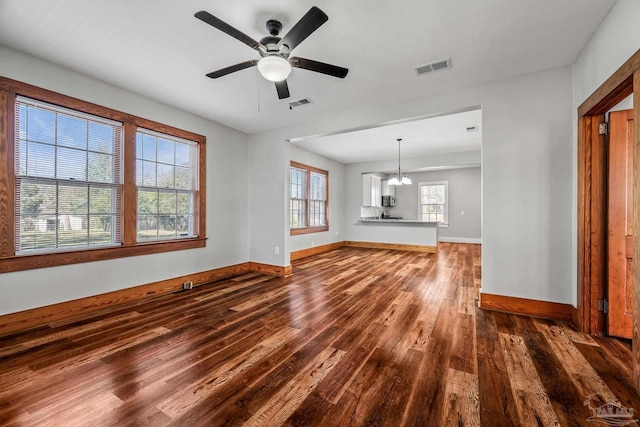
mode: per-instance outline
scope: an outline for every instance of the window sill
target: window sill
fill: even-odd
[[[447,223],[439,223],[438,226],[438,228],[448,228],[449,226],[449,224]]]
[[[297,235],[315,233],[320,232],[324,232],[329,230],[329,226],[324,226],[320,227],[311,227],[305,228],[291,229],[290,231],[290,235]]]
[[[206,247],[206,238],[194,238],[192,239],[176,240],[161,242],[140,243],[132,246],[103,247],[92,249],[87,249],[63,252],[47,253],[39,253],[20,255],[0,259],[0,273],[12,272],[80,263],[106,260],[127,257],[199,248]]]

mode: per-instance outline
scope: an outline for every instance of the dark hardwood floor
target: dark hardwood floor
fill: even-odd
[[[586,420],[594,414],[589,408],[610,400],[640,411],[640,398],[631,385],[631,346],[615,339],[586,337],[563,323],[480,310],[477,305],[480,276],[480,245],[441,244],[439,254],[345,248],[294,262],[294,275],[284,279],[253,273],[205,285],[189,291],[157,297],[139,304],[54,323],[16,335],[0,338],[0,425],[32,426],[131,425],[215,426],[219,425],[286,426],[412,426],[595,425]]]

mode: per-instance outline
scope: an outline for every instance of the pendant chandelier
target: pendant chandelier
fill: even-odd
[[[404,174],[401,173],[400,160],[400,143],[402,140],[402,138],[398,138],[398,172],[394,173],[393,177],[389,180],[388,185],[411,185],[412,181],[406,173]]]

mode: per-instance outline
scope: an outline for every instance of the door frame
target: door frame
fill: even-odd
[[[606,281],[606,254],[607,188],[606,165],[607,155],[604,135],[599,135],[598,128],[606,112],[628,96],[634,93],[634,163],[633,167],[634,183],[634,200],[640,200],[640,50],[638,50],[593,93],[578,107],[577,175],[577,216],[577,278],[577,309],[574,321],[580,331],[595,335],[602,335],[604,331],[604,314],[598,310],[598,300],[604,298]],[[633,342],[640,343],[640,239],[634,239],[633,284]],[[640,345],[633,345],[633,384],[640,390]],[[633,210],[634,230],[640,230],[640,203],[634,203]]]

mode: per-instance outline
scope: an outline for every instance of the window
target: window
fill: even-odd
[[[120,212],[121,186],[120,160],[122,123],[80,113],[19,96],[15,103],[16,130],[15,145],[15,253],[20,254],[39,251],[117,244],[121,242],[121,216]]]
[[[437,182],[419,182],[419,203],[420,209],[419,216],[422,221],[438,222],[442,225],[448,225],[448,181],[441,181]]]
[[[194,208],[197,191],[197,146],[193,142],[156,133],[148,130],[138,129],[136,136],[136,173],[138,218],[137,241],[171,239],[189,237],[193,237],[195,232],[194,219],[197,215]]]
[[[328,207],[328,172],[323,170],[292,161],[290,171],[290,225],[291,235],[325,231],[329,230]]]
[[[8,79],[0,78],[0,194],[7,194],[0,198],[0,273],[66,264],[201,247],[205,247],[205,200],[204,196],[205,164],[205,137]]]
[[[307,209],[306,197],[307,191],[307,170],[291,167],[290,177],[291,183],[290,200],[290,225],[291,229],[297,229],[307,227]]]

